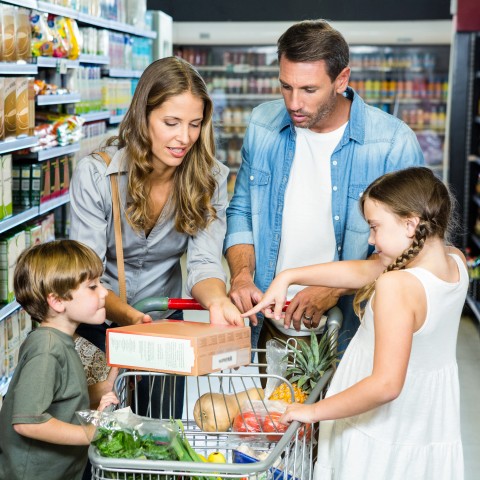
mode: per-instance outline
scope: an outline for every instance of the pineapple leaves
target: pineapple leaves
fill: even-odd
[[[304,340],[297,338],[297,347],[291,343],[277,338],[278,341],[287,347],[288,352],[285,356],[289,361],[289,366],[286,373],[288,378],[292,383],[297,382],[298,387],[302,389],[305,393],[310,393],[324,373],[335,365],[337,360],[336,343],[337,340],[336,333],[329,331],[325,331],[319,340],[313,331],[311,332],[310,345]]]

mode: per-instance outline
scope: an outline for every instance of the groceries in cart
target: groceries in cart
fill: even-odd
[[[139,459],[186,461],[199,462],[203,459],[191,446],[184,433],[184,427],[180,420],[163,420],[144,417],[134,414],[131,409],[127,407],[113,412],[103,412],[88,410],[77,412],[78,417],[83,425],[87,427],[94,424],[96,431],[91,443],[103,457]]]

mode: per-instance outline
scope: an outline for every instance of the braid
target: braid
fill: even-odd
[[[403,270],[420,252],[423,249],[429,230],[425,222],[420,222],[417,226],[414,238],[411,246],[406,249],[396,260],[385,269],[383,273],[398,270]],[[375,289],[376,280],[368,284],[358,290],[353,301],[353,307],[355,312],[359,318],[362,318],[365,310],[365,302],[372,296]]]

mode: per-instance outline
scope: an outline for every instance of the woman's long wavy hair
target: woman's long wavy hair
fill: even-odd
[[[131,104],[119,128],[119,136],[108,139],[107,146],[114,145],[126,149],[129,161],[128,170],[128,205],[126,209],[126,217],[134,230],[142,230],[156,221],[151,215],[149,209],[150,184],[148,178],[153,169],[152,164],[152,147],[148,125],[150,113],[172,97],[188,92],[204,101],[204,109],[200,136],[176,170],[174,176],[173,201],[172,207],[175,213],[175,227],[177,231],[193,236],[200,230],[205,228],[216,216],[216,211],[212,204],[212,200],[217,184],[214,177],[215,155],[215,148],[212,122],[213,104],[204,81],[197,71],[187,62],[177,57],[168,57],[153,62],[143,73],[136,88]]]
[[[427,238],[436,237],[447,240],[452,221],[454,200],[446,186],[441,180],[436,177],[430,169],[423,167],[413,167],[386,174],[382,176],[369,185],[363,194],[359,203],[364,216],[364,206],[367,199],[380,203],[389,209],[392,213],[400,218],[418,217],[420,221],[417,227],[411,246],[401,253],[394,262],[387,267],[384,272],[404,269],[421,251]],[[364,304],[373,294],[375,287],[375,281],[358,290],[355,296],[353,304],[355,312],[361,319],[364,312]]]

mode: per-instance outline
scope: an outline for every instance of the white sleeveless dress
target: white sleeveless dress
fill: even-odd
[[[464,479],[463,454],[460,429],[459,394],[458,373],[456,359],[456,345],[459,323],[468,287],[468,273],[461,259],[456,255],[452,254],[458,265],[460,276],[459,283],[449,283],[441,280],[430,272],[421,268],[413,268],[405,270],[418,278],[425,289],[427,301],[427,315],[424,325],[414,334],[410,359],[404,386],[398,398],[369,412],[341,420],[320,422],[318,455],[313,478],[320,480],[460,480]],[[373,312],[369,301],[361,326],[347,348],[327,394],[329,396],[344,390],[372,373],[374,345],[374,329]]]

